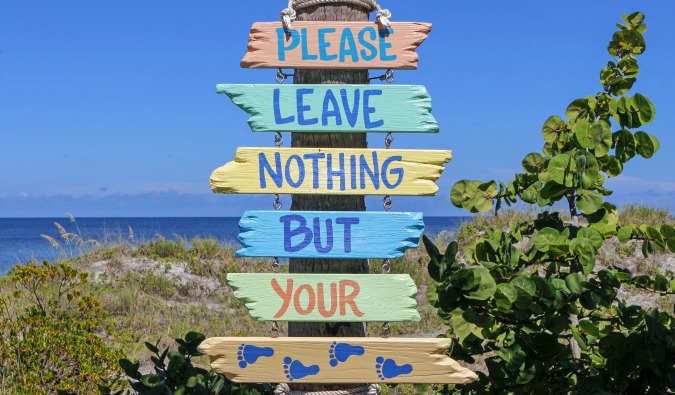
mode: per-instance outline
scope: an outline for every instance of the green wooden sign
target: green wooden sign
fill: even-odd
[[[308,85],[250,85],[220,84],[216,86],[216,92],[226,94],[235,104],[251,115],[248,122],[253,132],[386,132],[409,133],[437,133],[439,129],[436,120],[431,114],[431,99],[425,88],[419,85],[336,85],[330,84]]]
[[[420,321],[420,316],[416,308],[416,300],[417,288],[409,275],[405,274],[378,275],[364,274],[287,274],[257,273],[253,274],[229,273],[226,279],[234,291],[234,295],[245,303],[251,316],[257,320],[266,321],[323,322],[367,322]]]

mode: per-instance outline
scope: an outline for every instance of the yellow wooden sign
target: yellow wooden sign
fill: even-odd
[[[211,174],[210,186],[214,193],[278,194],[322,194],[345,195],[434,195],[439,188],[434,184],[443,171],[443,164],[448,162],[452,156],[452,152],[448,150],[349,149],[344,148],[238,148],[234,160],[217,169]]]
[[[444,354],[452,341],[446,338],[364,338],[356,337],[334,338],[304,337],[288,338],[226,337],[207,338],[199,347],[200,351],[210,356],[212,370],[221,373],[234,382],[252,383],[259,382],[350,383],[424,383],[447,384],[469,383],[478,378],[476,374]]]

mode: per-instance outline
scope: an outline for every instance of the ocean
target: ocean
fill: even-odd
[[[133,218],[129,217],[111,218],[78,218],[72,223],[69,218],[0,218],[0,275],[4,274],[14,265],[32,260],[41,261],[45,259],[50,261],[67,256],[75,256],[81,251],[75,244],[70,246],[64,242],[56,223],[62,226],[67,232],[76,234],[87,240],[92,239],[104,244],[128,239],[131,233],[136,243],[141,243],[161,236],[168,239],[182,238],[188,240],[197,237],[219,239],[223,245],[240,246],[237,241],[239,217],[153,217]],[[435,237],[443,231],[455,232],[463,222],[467,221],[469,217],[425,217],[425,234],[430,237]],[[46,235],[60,242],[60,247],[54,247],[41,235]]]

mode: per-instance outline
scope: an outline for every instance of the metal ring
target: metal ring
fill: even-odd
[[[391,335],[391,327],[389,323],[390,322],[385,322],[382,327],[382,337],[387,338]]]
[[[391,262],[389,259],[385,259],[382,266],[382,273],[385,274],[389,274],[391,270]]]
[[[280,266],[279,259],[275,257],[272,260],[270,267],[271,272],[274,273],[279,273],[280,269]]]
[[[277,338],[279,334],[279,327],[277,321],[273,321],[271,331],[271,337],[273,338]]]
[[[392,199],[390,195],[386,195],[385,197],[384,195],[383,202],[384,210],[387,211],[391,210],[392,206]]]
[[[393,83],[394,81],[394,73],[392,69],[387,69],[384,75],[384,80],[389,84]]]
[[[391,143],[394,141],[394,135],[390,132],[385,135],[385,146],[387,149],[390,148]]]
[[[276,81],[280,84],[282,84],[285,80],[287,77],[288,76],[284,73],[283,72],[281,68],[278,68],[277,71],[275,78]]]
[[[283,137],[281,133],[277,131],[274,138],[274,143],[276,147],[281,147],[283,144]]]
[[[275,198],[273,202],[273,208],[276,210],[280,210],[282,207],[282,203],[280,200],[279,194],[275,194]]]

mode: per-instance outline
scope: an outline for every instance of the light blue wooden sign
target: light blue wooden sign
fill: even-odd
[[[253,132],[275,132],[279,131],[300,132],[386,132],[409,133],[437,133],[439,129],[437,122],[431,114],[431,100],[425,88],[419,85],[334,85],[330,84],[314,85],[250,85],[220,84],[216,86],[216,92],[226,94],[235,104],[251,115],[248,122]]]
[[[318,212],[298,211],[246,211],[239,223],[240,233],[238,238],[243,247],[234,254],[240,257],[283,257],[306,258],[394,258],[402,256],[407,249],[417,247],[424,228],[422,213],[354,212],[338,212],[322,211]]]

